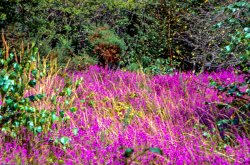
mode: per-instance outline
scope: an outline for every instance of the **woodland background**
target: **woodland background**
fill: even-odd
[[[8,39],[14,47],[21,44],[20,42],[28,43],[35,42],[42,56],[48,55],[59,58],[60,65],[64,65],[71,58],[70,69],[77,69],[97,63],[106,65],[106,63],[130,70],[137,70],[141,68],[148,73],[155,74],[168,73],[173,71],[174,69],[204,71],[205,70],[214,70],[221,68],[238,66],[249,61],[249,40],[250,36],[249,21],[249,2],[236,0],[188,0],[184,1],[174,0],[130,0],[126,1],[122,0],[50,0],[1,0],[0,5],[0,28],[4,30]],[[105,61],[104,56],[113,56],[114,59]]]

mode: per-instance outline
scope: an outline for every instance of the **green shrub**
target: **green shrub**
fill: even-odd
[[[249,69],[246,73],[245,71],[243,72],[239,70],[238,73],[240,74],[244,74],[244,81],[242,82],[235,82],[231,84],[227,85],[211,80],[210,84],[217,89],[218,93],[218,95],[226,97],[232,97],[232,101],[228,102],[224,102],[222,97],[222,102],[220,103],[216,103],[217,108],[221,111],[218,113],[225,111],[223,117],[217,118],[215,122],[222,137],[227,143],[231,139],[235,139],[236,135],[245,136],[249,136],[250,132],[249,126],[250,122],[250,71]],[[234,113],[229,113],[230,111]]]
[[[87,54],[82,54],[84,55],[73,56],[75,57],[69,58],[67,59],[71,61],[70,62],[68,68],[70,70],[82,70],[86,69],[90,66],[92,65],[96,65],[98,63],[98,59],[96,57],[92,57]]]
[[[93,50],[93,54],[94,52],[99,59],[99,62],[103,65],[118,65],[121,60],[122,60],[122,56],[123,56],[126,49],[126,45],[124,41],[113,31],[107,26],[101,26],[103,27],[99,27],[93,31],[90,35],[89,39],[91,44],[92,44]]]
[[[173,60],[171,65],[170,60],[171,59],[166,59],[158,58],[154,61],[152,61],[152,65],[148,65],[150,66],[144,68],[144,72],[150,74],[154,75],[167,74],[172,73],[178,68],[180,63],[174,61]]]
[[[36,60],[39,59],[38,50],[33,44],[25,49],[22,46],[22,51],[15,53],[10,53],[10,49],[3,36],[4,47],[0,51],[0,96],[1,100],[0,113],[0,131],[7,137],[15,138],[15,140],[21,139],[20,143],[23,143],[22,139],[24,139],[31,135],[31,139],[27,142],[29,147],[33,142],[33,137],[37,135],[41,138],[52,129],[52,125],[56,122],[68,121],[69,117],[68,115],[60,115],[66,113],[62,109],[74,112],[77,110],[72,101],[72,93],[79,85],[81,81],[77,80],[74,84],[69,78],[65,77],[65,82],[63,87],[54,95],[48,100],[45,93],[33,93],[27,96],[27,92],[36,86],[43,78],[59,72],[55,68],[56,63],[52,61],[49,62],[43,61],[43,65]],[[35,106],[35,102],[43,101],[43,99],[52,101],[50,103],[50,109],[40,109]],[[60,114],[59,116],[57,110],[58,105],[57,102],[58,97],[62,97],[66,99],[65,102],[67,102],[66,107],[60,104]],[[28,148],[28,152],[30,152],[30,148]]]

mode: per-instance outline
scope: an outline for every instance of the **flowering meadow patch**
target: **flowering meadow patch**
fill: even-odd
[[[35,137],[28,134],[24,139],[9,139],[1,132],[0,137],[0,162],[8,164],[127,164],[244,164],[250,163],[250,145],[249,136],[236,134],[229,144],[223,137],[227,132],[221,133],[216,124],[216,120],[224,116],[231,116],[230,111],[224,113],[217,109],[215,103],[230,101],[232,98],[219,95],[217,91],[209,85],[211,79],[229,84],[235,82],[240,82],[244,79],[230,70],[213,73],[204,73],[197,75],[190,73],[175,73],[168,75],[149,76],[144,74],[124,71],[112,71],[95,66],[91,66],[85,71],[70,73],[70,77],[74,80],[82,78],[82,82],[75,91],[69,101],[62,97],[55,100],[57,108],[57,116],[67,117],[66,121],[56,122],[48,132],[39,134]],[[46,97],[40,103],[34,103],[34,106],[41,110],[45,108],[50,109],[52,96],[58,93],[65,82],[58,74],[42,80],[35,89],[28,90],[27,94],[45,93]],[[25,145],[28,140],[33,140],[32,145]],[[72,104],[76,109],[67,110]]]

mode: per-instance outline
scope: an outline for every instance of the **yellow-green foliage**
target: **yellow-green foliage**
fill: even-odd
[[[106,3],[110,9],[116,9],[114,8],[124,9],[128,9],[130,10],[135,9],[139,7],[142,7],[146,5],[147,2],[148,4],[148,0],[126,0],[128,1],[120,0],[107,0]]]

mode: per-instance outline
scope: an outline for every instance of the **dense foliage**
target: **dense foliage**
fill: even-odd
[[[7,142],[18,138],[20,144],[26,144],[28,155],[30,154],[31,149],[30,147],[34,145],[34,136],[30,135],[31,134],[41,136],[48,133],[48,131],[52,130],[52,125],[58,121],[65,122],[70,119],[68,115],[64,114],[69,111],[74,112],[78,109],[74,106],[72,106],[74,100],[72,100],[72,90],[76,90],[81,82],[79,79],[74,84],[68,79],[66,77],[61,89],[57,89],[57,94],[51,95],[51,106],[47,109],[40,106],[39,108],[34,105],[36,102],[40,101],[46,97],[46,94],[39,93],[30,89],[36,87],[37,83],[44,81],[43,77],[48,78],[47,74],[52,75],[56,70],[54,61],[50,61],[50,71],[47,71],[47,64],[46,60],[43,60],[43,66],[39,61],[38,49],[33,44],[25,50],[22,46],[22,51],[11,53],[12,50],[9,47],[3,36],[2,37],[4,45],[3,49],[0,49],[0,96],[1,100],[0,111],[0,122],[1,132],[4,138]],[[58,107],[57,101],[60,97],[64,97],[65,104],[62,104]],[[60,108],[59,115],[57,113],[57,108]],[[63,137],[63,139],[68,139],[67,137]]]
[[[142,67],[145,72],[156,74],[161,73],[170,73],[174,68],[185,70],[189,69],[204,70],[208,70],[239,65],[241,64],[242,59],[249,60],[249,10],[250,6],[249,2],[243,0],[239,1],[233,0],[229,2],[204,0],[196,1],[190,0],[186,1],[170,0],[133,1],[111,0],[106,1],[98,0],[77,0],[73,1],[45,0],[40,1],[34,0],[29,1],[19,0],[8,1],[4,0],[0,2],[0,28],[4,28],[7,34],[8,38],[12,40],[12,44],[15,45],[21,40],[30,41],[35,41],[42,55],[47,55],[58,56],[60,64],[65,64],[70,58],[74,62],[81,60],[75,65],[81,65],[80,69],[85,65],[94,64],[103,59],[92,51],[95,49],[91,43],[90,37],[103,26],[109,26],[109,30],[114,34],[109,36],[109,41],[118,41],[119,46],[123,45],[119,54],[119,67],[126,67],[131,70],[137,70]]]

